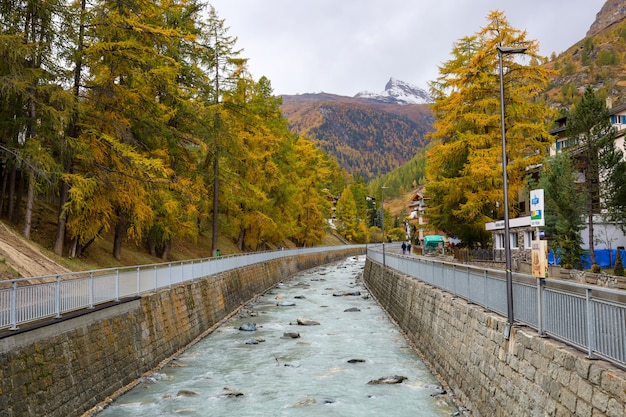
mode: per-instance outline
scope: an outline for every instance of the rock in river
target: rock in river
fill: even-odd
[[[244,331],[256,331],[256,324],[254,323],[246,322],[248,323],[243,323],[239,328],[239,330]]]
[[[299,318],[297,319],[297,323],[298,325],[309,326],[316,325],[320,325],[320,323],[314,320],[306,318]]]
[[[397,384],[401,383],[408,378],[404,376],[392,375],[393,376],[388,376],[379,378],[374,380],[370,380],[367,384]]]
[[[361,295],[360,291],[356,290],[357,291],[345,291],[341,292],[333,293],[333,296],[359,296]]]

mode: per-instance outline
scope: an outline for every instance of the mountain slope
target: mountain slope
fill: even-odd
[[[546,67],[555,70],[555,74],[546,93],[547,100],[556,108],[567,111],[587,85],[591,85],[602,94],[611,98],[614,104],[626,102],[626,54],[622,51],[626,50],[626,0],[607,0],[587,33],[586,37],[557,56],[552,56]]]
[[[424,135],[432,129],[433,116],[427,104],[406,104],[427,102],[431,99],[424,91],[397,80],[390,79],[383,94],[361,93],[354,97],[347,97],[324,93],[283,96],[282,114],[288,119],[291,131],[314,140],[330,155],[336,158],[341,166],[353,175],[361,175],[367,180],[377,177],[402,165],[412,158],[418,149],[425,145]]]

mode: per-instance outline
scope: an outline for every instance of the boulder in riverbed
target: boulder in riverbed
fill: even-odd
[[[298,325],[309,326],[316,325],[320,325],[320,323],[314,320],[306,318],[299,318],[297,319],[297,323]]]
[[[333,296],[359,296],[361,295],[360,291],[356,290],[357,291],[345,291],[341,292],[333,293]]]
[[[239,397],[244,395],[243,392],[240,391],[232,387],[224,387],[223,391],[221,395],[223,396],[230,397]]]
[[[393,376],[388,376],[379,378],[374,380],[370,380],[367,384],[398,384],[403,382],[403,381],[408,379],[407,377],[403,376],[395,375],[391,375]]]
[[[243,323],[239,328],[239,330],[244,331],[256,331],[256,324],[254,323],[246,322],[248,323]]]

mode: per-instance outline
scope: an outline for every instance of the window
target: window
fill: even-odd
[[[531,249],[532,247],[532,241],[534,240],[535,236],[534,231],[530,230],[531,231],[526,231],[524,234],[524,248],[527,249]]]
[[[496,234],[495,235],[495,249],[504,249],[504,234],[498,233]]]
[[[510,235],[510,248],[513,249],[518,249],[518,233],[516,232],[511,232]]]

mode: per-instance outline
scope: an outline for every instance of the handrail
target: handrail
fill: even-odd
[[[217,274],[239,268],[284,257],[365,247],[365,245],[343,245],[338,246],[299,248],[222,256],[181,261],[103,269],[15,279],[0,281],[0,330],[7,329],[16,330],[21,325],[52,317],[58,318],[66,313],[118,301],[124,298],[133,297],[164,288],[170,288],[174,285]]]
[[[610,361],[621,368],[626,369],[626,291],[546,278],[538,279],[530,275],[513,273],[513,304],[515,322],[537,330],[540,335],[554,338],[587,353],[589,358],[602,358]],[[370,259],[383,265],[383,258],[387,267],[439,288],[503,316],[507,317],[506,277],[503,271],[447,262],[424,256],[407,256],[387,251],[384,258],[381,248],[369,246],[366,255]]]

